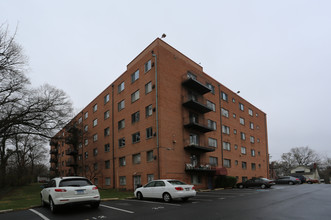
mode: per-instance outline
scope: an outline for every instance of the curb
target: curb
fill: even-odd
[[[7,213],[8,212],[12,212],[14,210],[12,209],[9,209],[5,210],[0,210],[0,214]]]

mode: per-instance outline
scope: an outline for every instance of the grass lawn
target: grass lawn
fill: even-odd
[[[5,194],[0,197],[0,211],[10,209],[16,210],[29,208],[34,206],[38,206],[41,204],[40,199],[41,184],[36,183],[26,186],[14,187],[9,191]],[[101,199],[108,199],[115,198],[122,199],[133,196],[133,192],[114,190],[116,189],[98,189],[101,195]]]

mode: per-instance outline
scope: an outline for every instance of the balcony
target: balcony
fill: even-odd
[[[200,94],[201,95],[205,94],[212,91],[210,89],[205,85],[204,85],[195,79],[191,78],[192,77],[187,77],[186,73],[184,76],[184,78],[182,84],[184,86]]]
[[[67,160],[66,162],[66,166],[69,167],[79,166],[78,165],[78,164],[71,160]]]
[[[199,141],[195,142],[189,140],[191,139],[187,139],[186,141],[185,139],[184,147],[185,145],[184,149],[190,151],[194,152],[198,152],[202,153],[211,152],[215,151],[216,148],[214,147],[210,147],[205,143],[203,141]]]
[[[51,149],[50,152],[50,154],[58,154],[58,149]]]
[[[191,118],[188,118],[184,119],[184,126],[185,128],[194,130],[202,133],[206,133],[209,132],[214,131],[214,128],[208,127],[208,125],[204,119],[200,118],[198,119],[200,120],[195,120]]]
[[[198,173],[196,172],[203,173],[209,173],[214,174],[216,171],[216,167],[210,164],[206,163],[201,163],[198,165],[197,165],[190,163],[185,163],[185,171],[187,172],[191,172]]]
[[[206,103],[206,101],[203,97],[199,97],[197,101],[193,96],[184,96],[183,99],[183,106],[187,108],[191,109],[203,114],[208,112],[213,111],[213,109],[202,103]]]
[[[66,155],[77,155],[78,153],[78,151],[74,149],[70,148],[65,151]]]

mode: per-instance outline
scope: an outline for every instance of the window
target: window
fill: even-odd
[[[132,134],[132,143],[136,143],[140,141],[140,132],[135,132],[137,133]]]
[[[258,113],[256,113],[256,117],[258,117]]]
[[[149,83],[145,84],[145,94],[147,94],[151,92],[152,90],[152,82],[147,82]]]
[[[135,82],[138,78],[139,80],[139,69],[132,74],[131,75],[131,83]]]
[[[216,110],[215,104],[212,102],[208,100],[207,101],[207,107],[211,109],[215,112]]]
[[[234,134],[237,134],[237,130],[235,129],[233,130]]]
[[[245,119],[240,117],[240,124],[245,125]]]
[[[84,119],[87,119],[88,117],[88,113],[87,111],[84,115]]]
[[[126,161],[125,157],[120,157],[119,160],[119,166],[125,166],[126,165]]]
[[[191,133],[190,136],[190,145],[195,145],[195,146],[199,145],[199,136],[196,134]]]
[[[232,102],[235,103],[235,98],[232,98]]]
[[[147,153],[147,161],[153,161],[153,157],[154,159],[153,154],[153,150],[149,151],[147,151],[146,155]]]
[[[88,152],[85,152],[84,155],[84,156],[87,160],[88,156]]]
[[[260,139],[258,138],[257,137],[257,142],[260,143]]]
[[[125,186],[126,184],[126,176],[121,176],[119,177],[120,183],[121,186]]]
[[[145,73],[151,69],[151,60],[150,60],[146,62],[144,66]]]
[[[147,117],[148,117],[152,115],[152,111],[153,111],[152,109],[152,105],[150,105],[145,108],[146,116]]]
[[[223,149],[229,151],[231,150],[231,146],[229,142],[223,142]]]
[[[108,127],[104,129],[104,136],[109,136],[110,134],[110,128]]]
[[[253,131],[254,127],[254,123],[252,122],[250,122],[250,129],[252,129]]]
[[[191,176],[191,183],[194,184],[201,184],[201,177],[198,175],[194,174],[192,175]]]
[[[137,90],[137,91],[131,94],[131,101],[132,103],[138,100],[139,98],[139,90]]]
[[[248,109],[248,112],[250,116],[253,116],[253,110],[252,109]]]
[[[94,185],[98,185],[98,178],[94,178]]]
[[[88,139],[85,139],[84,141],[84,145],[87,146],[88,144]]]
[[[214,130],[216,130],[216,122],[208,119],[208,128],[210,128]]]
[[[88,130],[88,125],[85,125],[84,127],[84,131],[87,132]]]
[[[82,143],[79,143],[79,146],[77,147],[82,148]]]
[[[154,175],[152,174],[148,174],[147,177],[147,182],[153,181],[154,179]]]
[[[241,103],[239,103],[239,109],[242,111],[244,111],[244,105]]]
[[[118,124],[118,130],[123,129],[125,126],[125,119],[123,119],[119,121]]]
[[[138,154],[136,154],[132,155],[132,163],[135,164],[140,164],[141,160],[141,157],[139,152]]]
[[[123,100],[119,102],[118,105],[118,111],[120,111],[125,108],[125,100]]]
[[[118,140],[119,146],[119,148],[121,148],[125,146],[125,137],[121,138]]]
[[[242,162],[242,169],[247,169],[247,163],[246,162]]]
[[[234,147],[236,151],[238,149],[238,145],[235,144]]]
[[[109,118],[110,116],[110,111],[109,110],[105,112],[104,113],[104,118],[105,120]]]
[[[244,132],[241,132],[241,140],[246,140],[246,137]]]
[[[235,160],[235,165],[238,165],[238,160]]]
[[[224,101],[228,101],[228,95],[226,93],[222,92],[221,91],[221,96]]]
[[[208,83],[206,83],[206,86],[210,89],[212,94],[215,94],[215,88],[212,84]]]
[[[255,138],[252,136],[250,136],[250,143],[255,143]]]
[[[98,136],[99,135],[95,134],[93,136],[93,142],[96,142],[98,140]]]
[[[216,157],[209,157],[209,163],[212,167],[213,166],[217,167],[218,165],[218,158]]]
[[[96,103],[93,107],[93,112],[96,112],[97,110],[97,105]]]
[[[110,177],[106,177],[105,180],[105,182],[106,186],[110,186],[111,184],[111,178]]]
[[[152,127],[148,127],[150,128],[146,128],[146,138],[148,139],[153,137],[153,132]]]
[[[94,148],[93,151],[93,156],[97,156],[98,155],[98,151],[97,148]]]
[[[125,82],[124,81],[118,85],[118,93],[122,92],[125,88]]]
[[[251,163],[251,168],[252,170],[256,170],[256,164],[255,163]]]
[[[222,132],[225,134],[230,134],[230,128],[228,126],[222,125]]]
[[[132,123],[135,123],[139,121],[140,117],[140,112],[138,112],[140,111],[136,112],[131,115]]]
[[[221,114],[226,117],[228,118],[229,116],[229,111],[223,108],[221,108]]]
[[[224,159],[223,162],[224,167],[230,168],[231,166],[231,160],[227,159]]]
[[[82,118],[81,116],[78,120],[79,125],[81,122],[82,124]]]
[[[110,95],[108,94],[104,96],[104,104],[108,103],[110,99]]]
[[[211,147],[215,147],[216,149],[217,145],[217,140],[212,138],[208,138],[208,146]]]
[[[236,114],[234,112],[233,114],[233,118],[236,118]]]
[[[104,146],[104,150],[105,152],[109,152],[110,150],[110,145],[109,144],[105,144]]]
[[[241,146],[243,147],[241,147],[241,152],[242,154],[246,154],[246,147]]]
[[[97,123],[97,119],[94,119],[93,122],[93,127],[95,127],[96,126],[98,122]]]

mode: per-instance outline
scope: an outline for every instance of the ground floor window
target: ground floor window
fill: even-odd
[[[198,175],[191,175],[191,183],[194,184],[201,184],[201,177]]]
[[[112,185],[111,184],[111,178],[110,177],[106,177],[105,180],[105,184],[108,186]]]
[[[126,176],[120,176],[119,181],[120,179],[120,184],[121,186],[125,186],[126,184]]]
[[[154,175],[152,174],[147,174],[147,181],[149,182],[154,180]]]

